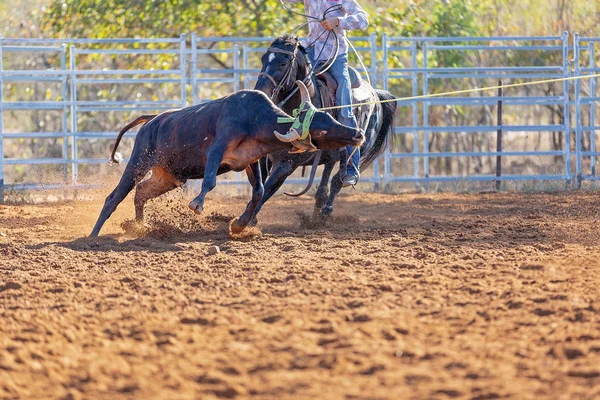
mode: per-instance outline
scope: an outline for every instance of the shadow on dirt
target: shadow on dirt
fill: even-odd
[[[472,196],[456,196],[452,198],[422,198],[409,199],[379,196],[370,206],[362,207],[350,202],[342,202],[334,215],[324,221],[314,220],[312,216],[312,200],[282,202],[274,209],[269,207],[259,217],[259,229],[248,228],[244,235],[232,236],[227,226],[234,217],[227,211],[205,215],[199,217],[176,205],[169,207],[156,207],[147,213],[145,224],[141,225],[129,220],[122,224],[125,234],[105,235],[98,238],[82,238],[69,242],[54,242],[35,245],[30,249],[38,249],[54,245],[80,252],[134,252],[143,251],[155,253],[181,251],[187,248],[186,243],[213,244],[224,246],[233,241],[251,241],[263,237],[293,237],[310,240],[324,236],[334,239],[359,241],[364,243],[400,237],[416,241],[423,245],[432,245],[454,249],[462,248],[487,249],[497,247],[505,249],[523,246],[541,246],[552,249],[555,241],[563,242],[569,240],[559,226],[553,226],[550,222],[554,216],[574,213],[576,202],[569,198],[548,198],[532,195],[516,201],[507,195],[495,194],[473,200]]]
[[[138,252],[143,251],[156,253],[169,252],[175,252],[185,250],[177,244],[192,243],[203,243],[220,244],[228,241],[227,233],[229,221],[234,217],[215,213],[203,218],[200,224],[196,219],[191,224],[189,220],[177,221],[161,221],[152,217],[147,223],[141,224],[129,219],[120,225],[126,232],[122,234],[102,235],[95,238],[85,237],[66,242],[49,242],[28,246],[29,249],[41,249],[54,245],[80,252]]]

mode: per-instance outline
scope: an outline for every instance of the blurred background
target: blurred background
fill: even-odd
[[[304,18],[285,12],[278,0],[191,1],[187,0],[136,1],[48,0],[3,0],[0,4],[0,33],[6,40],[2,60],[3,70],[28,71],[28,77],[6,75],[3,81],[3,101],[14,105],[3,109],[4,157],[11,160],[53,159],[55,163],[12,164],[5,166],[6,183],[25,186],[31,183],[96,183],[103,174],[116,172],[104,163],[119,127],[142,112],[160,111],[219,97],[234,90],[252,87],[268,39],[292,31]],[[427,0],[358,1],[371,15],[369,29],[353,33],[362,58],[378,87],[387,89],[398,97],[418,94],[433,93],[496,85],[506,71],[485,74],[484,69],[518,68],[504,78],[504,84],[556,77],[575,71],[574,32],[583,37],[600,37],[600,3],[590,0],[483,0],[479,1]],[[494,175],[496,163],[495,148],[496,102],[469,102],[463,104],[439,101],[398,107],[396,144],[388,153],[388,168],[379,163],[363,182],[365,190],[395,190],[431,188],[422,182],[433,176],[457,178],[449,183],[435,183],[437,189],[459,190],[489,188],[489,182],[472,181],[467,186],[465,177]],[[596,157],[571,158],[569,153],[580,151],[595,150],[596,132],[591,128],[579,138],[569,130],[576,124],[576,104],[570,101],[581,93],[590,98],[595,98],[595,85],[586,80],[579,89],[575,84],[552,83],[505,90],[504,97],[552,100],[524,102],[505,100],[503,125],[539,127],[531,130],[510,130],[504,134],[504,150],[519,153],[503,160],[503,174],[517,176],[547,176],[561,187],[585,169],[587,175],[595,175]],[[37,71],[62,71],[70,68],[86,72],[75,85],[70,75],[49,75],[43,79],[29,79]],[[596,65],[596,42],[587,43],[580,65]],[[592,100],[581,115],[579,124],[593,126],[597,115]],[[417,68],[443,68],[446,75],[428,75]],[[423,153],[463,153],[456,157],[427,157]],[[466,39],[498,37],[518,37],[504,41],[494,40],[470,41]],[[119,149],[128,155],[133,141],[130,136]],[[412,38],[439,38],[466,38],[432,42]],[[33,45],[53,47],[29,52],[21,49]],[[150,72],[135,74],[106,73],[126,70]],[[75,110],[69,102],[75,92],[79,108]],[[139,41],[109,41],[105,40],[137,37]],[[244,178],[234,174],[226,178],[233,183]],[[395,157],[389,155],[413,153],[419,157]],[[496,96],[487,91],[469,97]],[[258,38],[239,43],[231,38]],[[355,55],[350,55],[351,65],[359,66]],[[31,39],[57,39],[50,42],[35,42]],[[24,105],[45,103],[35,109]],[[72,132],[82,133],[82,138],[74,138]],[[384,43],[384,34],[394,39]],[[386,174],[385,186],[378,184]],[[442,127],[459,127],[445,131]]]

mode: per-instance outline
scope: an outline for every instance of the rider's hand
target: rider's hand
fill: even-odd
[[[327,30],[331,30],[338,26],[339,26],[339,19],[336,17],[332,17],[334,18],[329,18],[321,22],[321,26],[325,29]]]

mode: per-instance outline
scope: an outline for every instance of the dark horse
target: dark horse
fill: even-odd
[[[336,83],[331,76],[326,74],[322,77],[316,77],[311,72],[311,64],[305,50],[296,37],[282,36],[273,41],[267,51],[262,57],[262,69],[255,87],[269,96],[276,104],[291,96],[281,108],[289,113],[300,105],[301,99],[298,93],[292,94],[296,79],[307,83],[313,104],[318,108],[332,106]],[[300,166],[309,166],[317,163],[324,164],[323,174],[315,196],[316,201],[312,218],[321,218],[330,216],[333,211],[333,203],[342,186],[342,180],[345,173],[345,164],[332,180],[330,193],[328,189],[331,174],[336,164],[342,159],[342,164],[347,161],[347,152],[338,150],[313,153],[290,154],[286,151],[271,154],[261,161],[264,177],[270,172],[264,187],[264,196],[256,208],[253,222],[256,223],[256,216],[265,202],[281,187],[285,180],[289,176]],[[358,76],[353,85],[353,103],[372,103],[352,107],[360,130],[365,133],[366,139],[361,148],[361,157],[360,170],[365,170],[385,149],[393,137],[394,117],[397,102],[390,101],[395,98],[387,91],[375,90]],[[314,176],[315,164],[311,173],[310,185]]]

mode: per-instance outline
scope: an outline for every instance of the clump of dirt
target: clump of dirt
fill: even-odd
[[[188,237],[192,235],[206,234],[219,230],[223,231],[227,229],[227,224],[234,217],[220,212],[210,211],[199,216],[189,210],[187,206],[187,200],[182,192],[175,191],[166,195],[162,198],[155,199],[149,202],[145,209],[143,223],[132,220],[124,221],[121,225],[126,234],[134,236],[143,237],[163,238],[172,240],[181,237]]]
[[[234,218],[229,222],[228,227],[228,237],[233,240],[240,241],[249,241],[258,238],[262,236],[262,231],[258,228],[254,226],[246,226],[241,232],[237,226],[238,219]]]

